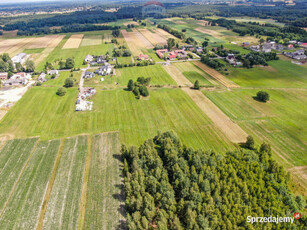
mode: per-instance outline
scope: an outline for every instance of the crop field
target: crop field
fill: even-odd
[[[81,44],[81,46],[86,46],[101,45],[102,43],[102,36],[100,35],[95,35],[91,36],[85,36],[82,41]]]
[[[60,142],[58,140],[41,142],[40,142],[31,156],[28,163],[23,170],[18,182],[9,196],[4,209],[2,209],[0,220],[0,229],[33,229],[35,228],[39,217],[40,209],[44,199],[44,196],[53,167],[54,162],[57,154]],[[32,154],[29,151],[28,154]]]
[[[111,132],[93,136],[93,140],[91,158],[91,164],[88,185],[87,202],[86,206],[85,223],[84,229],[123,229],[121,224],[124,224],[125,212],[124,205],[125,197],[123,193],[123,189],[122,168],[120,148],[120,140],[118,132]]]
[[[230,79],[237,84],[243,87],[266,87],[279,88],[277,87],[286,88],[307,88],[307,73],[306,75],[307,67],[305,66],[301,66],[294,64],[289,61],[281,60],[275,61],[269,61],[269,67],[257,67],[250,69],[240,69],[232,68],[229,78]]]
[[[85,158],[87,150],[87,136],[77,136],[79,137],[67,138],[65,141],[60,162],[58,166],[56,176],[52,188],[52,190],[43,222],[43,229],[77,229],[78,222],[82,183],[85,164]]]
[[[116,69],[116,75],[113,75],[113,77],[107,76],[103,76],[104,81],[100,81],[101,76],[96,75],[94,78],[85,80],[85,86],[91,87],[95,87],[99,86],[104,87],[114,88],[116,83],[121,87],[126,87],[130,79],[136,81],[138,77],[151,78],[150,85],[176,85],[176,83],[160,65],[150,65],[152,66],[140,67],[132,67],[120,69]]]
[[[103,55],[107,53],[105,52],[112,52],[114,45],[112,44],[105,44],[89,46],[81,46],[77,49],[62,49],[63,46],[66,42],[68,38],[67,37],[61,41],[55,49],[54,49],[43,58],[44,62],[40,61],[40,64],[36,67],[37,71],[42,71],[46,62],[54,63],[55,61],[60,59],[65,60],[68,58],[74,58],[75,62],[75,68],[84,67],[83,63],[85,56],[89,54],[94,55]],[[55,68],[58,68],[58,65],[54,65]]]
[[[68,49],[79,48],[80,45],[84,36],[84,34],[74,34],[72,35],[71,35],[69,39],[66,42],[63,47],[63,49]]]
[[[201,85],[205,85],[209,86],[218,85],[219,83],[214,79],[200,69],[198,68],[190,62],[183,62],[181,63],[174,63],[173,65],[182,72],[182,73],[190,82],[194,84],[194,83],[197,79],[199,81]]]
[[[220,92],[205,92],[206,96],[210,98],[222,111],[235,121],[247,132],[257,138],[259,144],[263,141],[269,142],[273,148],[274,152],[276,153],[275,157],[283,164],[290,167],[307,165],[307,159],[306,155],[307,147],[306,145],[307,141],[307,122],[307,108],[306,104],[307,98],[307,91],[291,89],[285,90],[275,90],[265,89],[270,95],[270,101],[266,103],[259,102],[253,99],[258,90],[250,89],[246,90],[236,89],[236,90]]]
[[[77,88],[69,89],[64,97],[58,97],[55,93],[58,87],[36,87],[29,90],[23,97],[6,115],[0,122],[0,133],[10,133],[18,137],[40,136],[43,140],[76,135],[82,133],[99,133],[119,130],[122,138],[122,142],[128,144],[138,144],[156,134],[157,131],[174,130],[183,141],[196,148],[213,149],[224,151],[232,147],[232,145],[218,129],[213,125],[211,120],[204,114],[182,90],[178,89],[160,89],[150,90],[150,96],[148,99],[136,100],[133,93],[120,89],[106,91],[98,90],[97,94],[92,99],[94,102],[94,110],[89,112],[75,112],[75,104],[78,92]],[[27,117],[26,121],[23,117]]]
[[[147,29],[141,29],[139,30],[146,39],[151,42],[152,45],[154,46],[158,44],[161,45],[166,45],[167,43],[166,39],[157,33],[153,33]]]

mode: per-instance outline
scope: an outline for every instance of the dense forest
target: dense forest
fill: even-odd
[[[273,160],[269,144],[264,143],[258,148],[249,150],[242,149],[222,155],[211,151],[194,150],[183,145],[176,135],[171,132],[160,133],[152,139],[146,141],[138,148],[134,146],[129,148],[122,146],[122,154],[124,162],[125,192],[126,198],[127,224],[129,229],[227,229],[264,229],[264,223],[256,223],[252,224],[247,222],[247,216],[277,216],[293,217],[294,212],[302,210],[306,205],[304,197],[292,195],[288,185],[289,177],[287,172]],[[266,223],[265,228],[270,229],[304,229],[307,220],[304,215],[300,220],[295,220],[292,225],[281,223]]]

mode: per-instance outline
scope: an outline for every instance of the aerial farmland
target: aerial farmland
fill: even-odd
[[[247,215],[283,215],[297,213],[306,214],[307,174],[307,68],[306,30],[284,30],[288,23],[276,18],[261,19],[255,16],[220,16],[209,13],[198,14],[198,8],[205,12],[212,6],[193,3],[189,11],[180,5],[172,7],[154,1],[145,4],[133,3],[132,10],[141,9],[133,18],[126,8],[117,4],[97,7],[80,5],[75,9],[65,5],[65,11],[49,13],[19,15],[10,19],[9,15],[0,16],[0,20],[3,24],[0,39],[0,183],[0,229],[218,229],[255,228],[246,221]],[[154,6],[163,12],[160,17],[145,14]],[[87,14],[87,22],[68,23],[65,16],[77,21]],[[305,217],[294,223],[299,230],[305,227]],[[271,31],[289,33],[288,37],[273,36]],[[27,30],[23,29],[19,17],[26,17]],[[46,23],[45,27],[31,26],[39,20]],[[222,223],[216,221],[219,214],[224,215]],[[224,12],[221,6],[211,12]],[[233,201],[235,191],[239,194],[237,200]],[[215,210],[217,214],[209,213],[209,209]],[[278,228],[287,228],[279,222]],[[222,207],[233,211],[227,213]],[[266,229],[274,228],[269,224]]]

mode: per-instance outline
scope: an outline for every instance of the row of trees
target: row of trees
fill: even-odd
[[[223,68],[225,65],[220,62],[219,61],[214,59],[210,59],[209,55],[203,55],[201,58],[201,62],[207,65],[212,68],[219,70]]]
[[[172,230],[189,229],[259,229],[263,227],[262,223],[252,225],[246,221],[248,216],[292,216],[295,211],[303,210],[306,205],[304,197],[292,195],[288,184],[289,178],[288,173],[272,159],[270,144],[264,143],[259,147],[249,150],[242,149],[222,155],[211,151],[194,150],[182,144],[178,137],[173,132],[160,133],[152,139],[146,141],[138,148],[133,146],[129,148],[123,145],[121,150],[124,161],[123,171],[124,175],[128,229],[168,229]],[[291,227],[303,228],[307,217],[303,217],[299,220],[295,220]],[[265,228],[286,228],[285,223],[267,223]]]
[[[162,29],[166,31],[171,34],[180,39],[185,39],[185,34],[170,27],[166,25],[161,25],[159,23],[157,27]]]

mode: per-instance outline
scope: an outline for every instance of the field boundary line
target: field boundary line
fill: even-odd
[[[87,152],[84,170],[82,188],[80,202],[80,207],[78,223],[78,228],[76,229],[84,229],[85,220],[86,210],[87,199],[88,185],[90,171],[92,152],[92,140],[93,136],[91,135],[88,136],[88,141]]]
[[[65,139],[61,139],[61,143],[60,144],[55,162],[50,179],[49,180],[47,188],[41,208],[39,218],[38,220],[36,229],[39,230],[43,229],[43,225],[45,214],[47,210],[48,204],[51,194],[54,182],[56,177],[57,171],[61,158],[64,147],[65,141]]]
[[[8,197],[0,213],[0,217],[2,216],[6,208],[6,207],[10,200],[16,188],[17,184],[18,184],[20,179],[26,168],[27,167],[30,160],[35,151],[37,146],[39,142],[39,138],[38,138],[31,151],[28,158],[27,159],[20,173],[19,174],[19,175],[11,191],[10,192]]]

